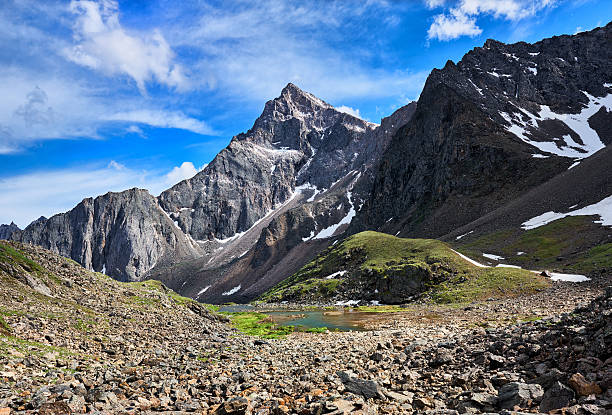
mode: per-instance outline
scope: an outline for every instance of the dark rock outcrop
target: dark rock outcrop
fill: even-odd
[[[387,232],[434,237],[440,236],[480,217],[568,168],[575,158],[591,156],[608,142],[606,125],[611,89],[609,82],[612,77],[611,41],[612,23],[605,27],[572,36],[559,36],[533,44],[521,43],[509,45],[490,40],[481,48],[475,48],[456,64],[449,61],[443,69],[433,71],[427,81],[412,120],[396,134],[382,157],[372,192],[353,227],[357,230],[380,229]]]

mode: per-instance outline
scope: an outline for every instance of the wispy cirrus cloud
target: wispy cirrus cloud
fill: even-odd
[[[141,109],[139,110],[131,110],[113,113],[103,116],[102,119],[106,121],[134,122],[144,124],[155,127],[182,129],[204,135],[213,135],[217,133],[204,122],[186,115],[180,111],[156,110]]]
[[[355,2],[318,1],[297,3],[275,0],[237,1],[233,7],[218,7],[205,3],[193,12],[193,30],[186,34],[182,27],[169,32],[169,38],[179,47],[197,51],[201,58],[193,62],[192,80],[204,88],[213,89],[236,98],[263,101],[277,95],[286,82],[294,82],[302,88],[333,102],[352,99],[397,97],[407,95],[413,97],[418,94],[427,75],[426,71],[413,71],[409,68],[389,69],[384,65],[371,63],[381,57],[374,49],[380,48],[383,36],[368,34],[359,28],[369,24],[384,29],[401,22],[401,11],[406,7],[403,3],[381,1]],[[347,39],[351,41],[351,47],[344,47]]]
[[[477,19],[485,14],[498,19],[517,21],[533,16],[541,10],[555,6],[558,0],[460,0],[453,2],[454,5],[444,12],[435,16],[427,34],[428,39],[434,39],[446,41],[465,36],[475,37],[483,32],[477,23]],[[426,0],[427,6],[432,9],[444,6],[449,2],[441,0]]]

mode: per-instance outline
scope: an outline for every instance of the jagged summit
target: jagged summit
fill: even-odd
[[[286,102],[291,102],[300,105],[311,105],[315,108],[332,108],[332,106],[321,99],[312,94],[301,89],[293,83],[288,83],[282,90],[279,98],[277,98]]]
[[[302,129],[312,129],[321,130],[327,128],[326,121],[333,117],[335,113],[339,113],[329,104],[309,93],[302,90],[294,84],[288,83],[282,90],[279,96],[267,102],[261,115],[255,122],[252,130],[246,133],[247,136],[259,129],[265,132],[274,131],[278,123],[282,123],[293,119],[301,124]],[[245,135],[239,135],[235,138],[245,138]],[[284,142],[282,146],[287,146]]]

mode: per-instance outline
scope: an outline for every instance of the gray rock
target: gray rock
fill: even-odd
[[[558,36],[532,44],[524,43],[506,44],[491,40],[469,52],[456,64],[449,60],[443,69],[432,71],[422,91],[412,120],[393,138],[383,156],[370,196],[357,216],[353,226],[356,230],[377,229],[393,234],[399,231],[418,235],[441,236],[453,231],[514,199],[513,194],[528,190],[566,170],[572,160],[554,156],[536,165],[531,155],[542,151],[508,131],[511,125],[520,123],[524,112],[539,113],[541,104],[560,114],[577,113],[590,100],[583,91],[600,98],[610,92],[603,85],[608,81],[612,63],[609,41],[612,25],[603,28],[573,36]],[[537,122],[526,127],[526,136],[533,142],[555,143],[559,148],[567,149],[580,137],[563,122]],[[599,123],[598,133],[602,144],[608,144],[612,138],[608,128]],[[555,139],[565,135],[573,140],[562,141]],[[610,113],[606,111],[607,125],[611,122]],[[597,56],[592,56],[589,50],[598,50]],[[577,140],[577,147],[587,151]],[[477,202],[482,197],[487,203]]]
[[[499,389],[498,400],[498,406],[504,409],[513,409],[515,406],[524,407],[530,406],[530,404],[539,402],[540,398],[543,396],[544,392],[541,386],[536,384],[529,384],[517,382],[512,382],[504,385]]]
[[[547,413],[547,412],[569,406],[574,399],[575,394],[573,390],[567,386],[557,381],[545,392],[540,405],[540,411]]]
[[[248,399],[244,397],[236,397],[238,398],[233,398],[221,404],[217,410],[212,413],[218,415],[248,415],[252,413],[252,408],[250,403]]]
[[[353,376],[349,372],[339,371],[337,374],[344,385],[346,390],[355,394],[360,395],[367,399],[372,398],[384,398],[385,394],[383,388],[378,385],[375,381],[369,380],[363,380]]]
[[[21,232],[17,232],[12,235],[13,239],[42,246],[59,254],[73,259],[90,270],[103,271],[116,279],[123,281],[133,281],[143,279],[151,268],[169,256],[187,257],[200,255],[200,248],[186,237],[159,206],[157,200],[144,189],[131,189],[120,193],[108,193],[102,196],[85,199],[71,211],[53,216],[47,220],[33,222]]]

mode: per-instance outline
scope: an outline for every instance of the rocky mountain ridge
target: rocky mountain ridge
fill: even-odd
[[[382,158],[373,189],[354,225],[354,229],[375,229],[394,234],[439,237],[477,219],[566,170],[577,160],[587,157],[604,148],[609,141],[608,126],[612,119],[612,69],[610,51],[612,24],[572,36],[558,36],[532,44],[521,42],[509,46],[489,39],[482,48],[475,48],[456,64],[449,61],[443,69],[432,71],[419,98],[416,112],[411,121],[395,135]]]
[[[182,293],[207,302],[249,301],[294,273],[336,239],[364,230],[377,230],[395,235],[439,238],[451,234],[542,185],[610,143],[612,75],[610,49],[610,25],[572,36],[559,36],[532,44],[521,42],[509,46],[492,40],[466,54],[458,64],[450,62],[430,74],[418,101],[401,108],[377,126],[343,112],[289,83],[277,98],[267,102],[262,113],[248,132],[237,135],[203,171],[163,192],[157,199],[138,189],[84,200],[75,210],[35,223],[10,238],[43,246],[120,280],[159,279]]]
[[[157,199],[139,188],[86,199],[69,212],[34,222],[25,229],[10,235],[11,239],[43,246],[74,259],[90,269],[105,273],[123,281],[135,281],[155,276],[177,289],[202,289],[204,281],[186,281],[195,273],[221,271],[261,242],[261,233],[272,222],[294,208],[317,202],[317,219],[300,222],[300,243],[308,236],[315,238],[326,229],[343,230],[366,195],[373,177],[369,169],[378,159],[394,131],[409,119],[414,110],[414,105],[409,105],[383,121],[383,128],[337,110],[330,105],[289,83],[277,98],[266,103],[265,108],[250,130],[234,137],[226,149],[222,150],[203,171],[163,192]],[[253,263],[270,262],[270,267],[282,258],[263,258],[260,252]],[[181,263],[185,272],[176,272]]]

